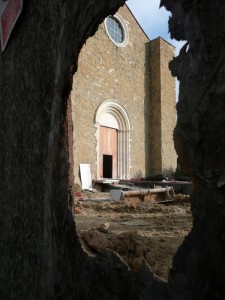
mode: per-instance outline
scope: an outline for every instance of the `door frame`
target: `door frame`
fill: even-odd
[[[123,104],[116,100],[106,100],[99,106],[96,112],[95,118],[96,138],[96,146],[97,162],[96,160],[97,168],[97,178],[100,178],[99,162],[100,146],[99,148],[100,132],[100,126],[103,126],[112,128],[116,128],[118,131],[118,169],[117,171],[119,179],[130,179],[131,157],[131,142],[132,124],[130,115],[128,111]],[[107,122],[107,118],[102,117],[105,115],[108,115],[114,118],[117,124],[111,127]]]

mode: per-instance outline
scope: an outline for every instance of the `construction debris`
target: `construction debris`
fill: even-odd
[[[169,201],[174,200],[174,195],[175,197],[174,191],[172,187],[167,187],[163,188],[145,189],[136,189],[127,191],[119,190],[112,189],[110,192],[110,198],[115,201],[123,200],[127,197],[131,198],[133,197],[137,197],[141,199],[139,200],[146,201],[156,202],[158,203],[162,201]]]
[[[101,224],[98,229],[100,232],[104,233],[108,233],[109,231],[110,224],[108,223],[103,223],[105,224]]]

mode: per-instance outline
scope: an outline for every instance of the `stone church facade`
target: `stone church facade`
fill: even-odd
[[[168,69],[168,64],[174,55],[174,47],[160,38],[150,41],[126,5],[125,6],[120,9],[116,15],[107,18],[93,37],[89,38],[82,49],[79,57],[78,70],[74,77],[69,106],[73,127],[73,133],[70,139],[70,153],[74,179],[76,183],[80,183],[79,174],[79,163],[90,164],[92,179],[111,178],[128,179],[134,177],[141,177],[176,170],[176,157],[172,137],[176,119],[175,104],[175,81]]]

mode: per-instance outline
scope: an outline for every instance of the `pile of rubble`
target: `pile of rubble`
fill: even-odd
[[[80,212],[75,215],[75,219],[80,238],[87,251],[91,254],[95,254],[106,249],[110,249],[117,252],[133,271],[137,271],[142,263],[148,264],[156,274],[165,279],[167,279],[173,256],[181,243],[190,230],[192,225],[192,215],[190,209],[189,196],[179,195],[174,196],[174,201],[159,203],[148,201],[134,201],[133,197],[125,197],[125,200],[115,201],[110,200],[110,193],[103,193],[79,192],[80,199],[76,199],[76,207]]]

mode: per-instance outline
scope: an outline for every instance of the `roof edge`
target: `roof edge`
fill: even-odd
[[[139,26],[144,34],[150,43],[150,41],[151,41],[149,37],[146,33],[143,28],[140,24],[136,18],[127,4],[125,2],[125,5],[135,20],[136,22]]]
[[[154,40],[161,39],[162,40],[171,46],[175,49],[177,48],[172,44],[160,36],[159,36],[149,41],[151,42],[156,41]]]

